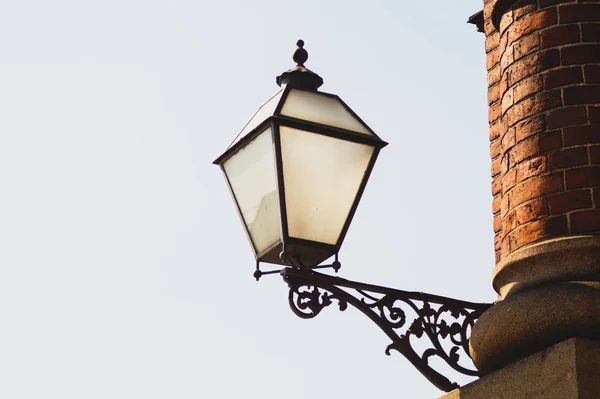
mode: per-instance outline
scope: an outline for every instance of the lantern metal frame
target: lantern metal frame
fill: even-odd
[[[380,151],[389,143],[381,139],[338,95],[297,87],[289,84],[282,88],[283,92],[273,115],[267,118],[224,152],[213,163],[220,166],[226,179],[247,236],[253,247],[256,261],[300,267],[314,267],[330,257],[338,254],[353,218]],[[354,200],[336,243],[330,244],[307,240],[290,236],[288,229],[287,210],[281,143],[280,127],[287,127],[373,147],[373,153],[362,178]],[[251,238],[239,204],[224,168],[224,163],[253,140],[268,129],[271,129],[271,137],[274,147],[274,158],[278,196],[278,204],[280,209],[281,229],[279,240],[265,249],[258,252]],[[336,99],[350,114],[368,130],[370,134],[360,133],[345,129],[280,114],[289,94],[293,90],[304,91]],[[304,256],[310,257],[308,264],[295,255],[298,249],[302,250]]]

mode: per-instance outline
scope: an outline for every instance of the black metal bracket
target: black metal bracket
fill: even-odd
[[[296,315],[304,319],[314,318],[326,307],[337,301],[340,311],[346,310],[349,303],[372,320],[392,341],[385,351],[388,356],[391,350],[399,351],[432,383],[438,388],[447,392],[459,387],[430,364],[429,360],[436,357],[442,360],[456,372],[471,376],[479,376],[470,359],[468,344],[471,330],[476,320],[493,304],[468,302],[425,293],[404,291],[352,281],[341,278],[323,274],[308,269],[284,268],[280,273],[289,286],[289,303],[292,310]],[[425,344],[426,350],[415,350],[415,342],[421,349]]]

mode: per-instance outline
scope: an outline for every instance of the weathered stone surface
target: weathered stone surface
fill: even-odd
[[[439,399],[588,399],[600,398],[600,342],[576,338],[572,338],[497,371],[461,388],[440,397]]]
[[[502,299],[531,287],[549,283],[576,281],[598,281],[600,276],[600,236],[584,235],[555,238],[528,246],[513,253],[498,264],[493,271],[493,286]]]
[[[470,340],[470,352],[477,369],[485,375],[527,356],[531,355],[572,337],[586,338],[600,341],[600,283],[578,282],[547,285],[527,290],[499,302],[483,314],[473,328]]]

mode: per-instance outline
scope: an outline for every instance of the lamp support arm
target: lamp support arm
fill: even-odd
[[[289,303],[292,310],[297,316],[306,319],[314,318],[326,307],[337,301],[340,311],[346,310],[349,304],[359,310],[376,324],[392,341],[385,351],[389,356],[391,350],[396,350],[409,360],[428,380],[441,390],[450,391],[460,386],[451,381],[429,363],[430,358],[436,357],[442,360],[456,372],[471,376],[479,376],[470,359],[468,344],[471,329],[480,315],[493,304],[475,303],[419,292],[411,292],[357,282],[316,272],[308,269],[286,268],[280,272],[290,289],[289,294]],[[425,342],[428,349],[416,351],[413,344],[418,342],[421,349]]]

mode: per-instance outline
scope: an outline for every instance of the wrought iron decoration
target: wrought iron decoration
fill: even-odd
[[[307,269],[285,268],[280,273],[289,286],[289,303],[292,310],[299,317],[309,319],[315,317],[326,307],[336,301],[342,312],[351,304],[378,325],[393,342],[386,348],[386,354],[390,355],[391,350],[396,350],[406,357],[428,380],[441,390],[450,391],[459,387],[429,364],[430,358],[437,357],[458,372],[470,376],[478,376],[477,370],[460,364],[461,355],[469,358],[468,342],[471,328],[482,313],[489,308],[491,304],[474,303],[418,292],[410,292],[352,281],[341,278],[323,274]],[[421,352],[414,349],[413,343],[427,341],[427,349]]]

